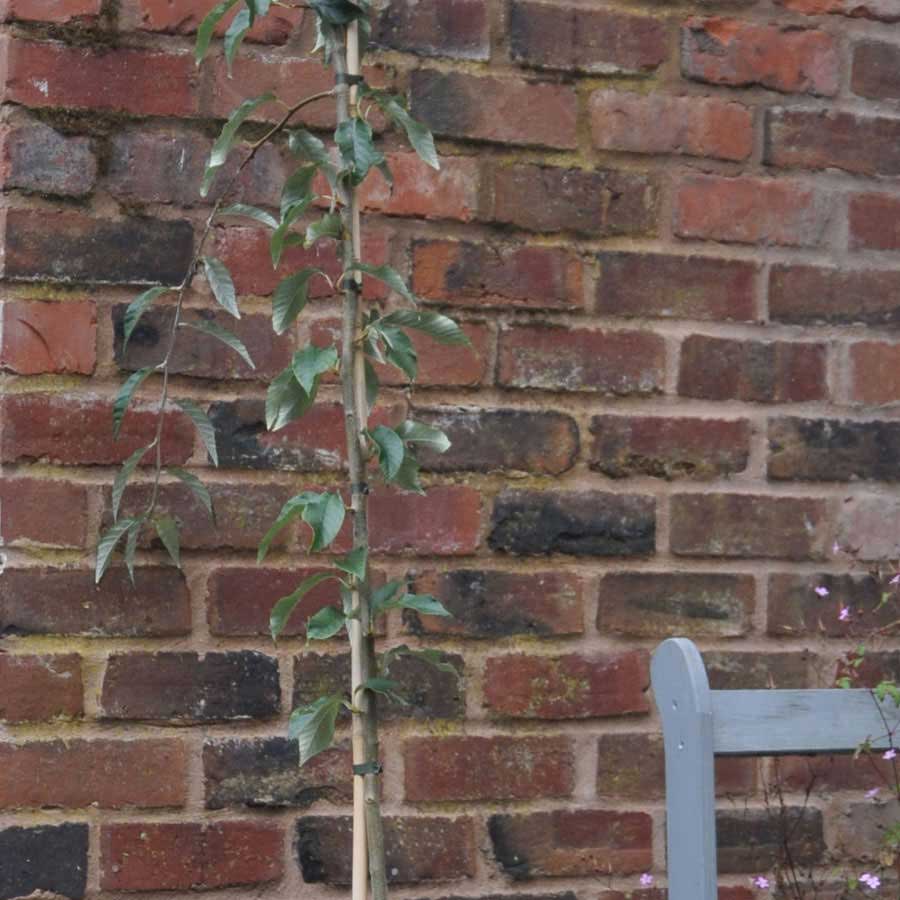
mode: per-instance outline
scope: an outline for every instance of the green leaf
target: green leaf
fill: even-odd
[[[317,501],[321,494],[315,492],[305,491],[287,500],[275,521],[261,540],[258,550],[257,563],[261,563],[267,554],[272,542],[279,532],[290,522],[302,513],[304,509],[309,503]]]
[[[329,748],[333,742],[336,718],[345,700],[340,695],[331,695],[320,698],[308,705],[294,710],[290,717],[288,729],[289,738],[298,740],[299,762],[301,766],[319,753]]]
[[[180,559],[180,547],[178,525],[173,517],[167,515],[154,519],[154,525],[159,537],[175,564],[180,568],[181,564]]]
[[[294,354],[292,362],[292,370],[297,381],[308,394],[314,394],[320,375],[337,368],[339,360],[337,352],[334,346],[323,348],[311,344]]]
[[[246,3],[251,13],[251,18],[255,19],[265,16],[268,12],[271,4],[271,0],[245,0]]]
[[[378,332],[388,345],[385,354],[386,361],[404,372],[411,382],[416,378],[418,367],[418,355],[409,337],[400,328],[384,327]]]
[[[365,379],[365,385],[367,405],[371,409],[374,407],[377,400],[379,389],[379,379],[372,363],[368,359],[364,359]]]
[[[383,654],[381,660],[381,668],[384,673],[388,674],[391,666],[397,659],[403,656],[410,656],[420,659],[438,670],[458,676],[459,672],[454,665],[447,661],[444,652],[432,649],[413,649],[404,644],[390,649]]]
[[[207,488],[197,476],[190,472],[179,467],[169,467],[166,471],[186,484],[191,490],[195,496],[207,511],[211,519],[215,522],[215,513],[211,496]]]
[[[320,610],[308,619],[307,626],[307,640],[327,640],[339,633],[346,623],[346,617],[344,613],[334,607],[328,606]]]
[[[371,677],[356,687],[356,691],[367,690],[380,694],[393,701],[405,706],[409,706],[409,702],[396,691],[400,687],[399,683],[387,678],[381,677]]]
[[[332,162],[325,144],[320,139],[304,129],[295,129],[288,134],[288,149],[296,156],[306,159],[315,164],[325,175],[330,185],[334,188],[337,180],[337,170]]]
[[[419,494],[425,493],[419,478],[419,472],[420,468],[414,452],[409,448],[404,457],[403,463],[394,478],[394,484],[405,490]]]
[[[372,167],[379,166],[384,160],[384,156],[374,147],[372,127],[361,118],[353,117],[339,124],[335,134],[335,139],[343,161],[349,173],[351,183],[357,185],[362,182]]]
[[[370,607],[372,615],[376,615],[380,613],[403,586],[403,581],[395,579],[384,584],[373,590],[370,599]]]
[[[404,309],[392,312],[380,319],[380,325],[408,327],[421,331],[440,343],[450,345],[470,345],[470,341],[455,321],[444,315],[435,312]]]
[[[396,428],[397,434],[406,442],[420,444],[437,453],[444,453],[450,448],[451,443],[444,432],[437,428],[407,419]]]
[[[307,165],[298,169],[285,181],[282,192],[280,206],[282,220],[292,208],[298,205],[308,206],[314,198],[312,194],[312,184],[317,169],[316,165]]]
[[[122,385],[113,404],[113,428],[114,438],[118,437],[126,410],[135,392],[154,370],[154,367],[147,367],[134,372]]]
[[[212,9],[204,18],[198,28],[195,49],[195,60],[198,67],[207,52],[214,32],[217,25],[238,0],[223,0]]]
[[[334,565],[340,570],[355,577],[361,581],[365,580],[367,561],[367,552],[366,548],[362,547],[353,550],[344,557],[335,561]]]
[[[296,607],[305,595],[318,585],[325,581],[337,577],[333,574],[325,572],[312,575],[304,579],[292,593],[278,600],[274,606],[270,615],[270,631],[274,641],[279,637]]]
[[[218,259],[214,257],[203,257],[205,275],[217,302],[235,318],[240,318],[240,312],[238,308],[235,288],[230,274],[226,266]]]
[[[307,249],[311,247],[319,240],[325,238],[340,240],[343,234],[343,228],[340,216],[334,213],[328,213],[320,219],[309,224],[306,230],[304,245]]]
[[[306,202],[292,206],[288,211],[270,238],[270,252],[273,268],[278,268],[285,248],[302,244],[304,237],[290,230],[295,221],[300,218],[312,202],[311,195]]]
[[[316,268],[306,268],[297,273],[286,278],[279,284],[273,295],[273,330],[278,334],[284,333],[296,319],[305,307],[308,301],[308,285],[311,278],[317,274],[322,274],[321,270]]]
[[[401,466],[405,455],[405,446],[403,441],[393,429],[379,425],[370,434],[379,451],[379,464],[386,481],[393,480]]]
[[[406,593],[386,604],[384,609],[409,609],[427,615],[446,617],[452,617],[451,613],[444,607],[442,603],[433,596],[425,594],[421,595]]]
[[[411,145],[420,158],[428,165],[437,170],[441,167],[432,134],[424,125],[414,119],[396,97],[383,91],[366,91],[368,96],[372,96],[390,121],[404,130]]]
[[[142,316],[149,306],[161,295],[173,289],[161,286],[155,286],[142,293],[131,302],[126,309],[123,322],[123,342],[122,349],[123,353],[133,332]]]
[[[216,443],[215,430],[205,411],[192,401],[185,399],[175,399],[174,401],[192,420],[214,466],[218,467],[218,457]]]
[[[356,19],[362,19],[368,14],[364,7],[348,0],[309,0],[309,6],[327,23],[331,25],[345,25]]]
[[[134,518],[124,518],[113,524],[101,537],[96,552],[95,583],[99,584],[109,565],[116,546],[122,538],[139,520]]]
[[[314,398],[309,395],[300,385],[294,376],[292,369],[288,368],[282,371],[272,382],[267,391],[266,404],[266,422],[268,431],[276,431],[303,415],[312,404]]]
[[[251,11],[245,7],[238,12],[226,32],[224,40],[225,55],[228,74],[231,78],[233,61],[242,41],[252,25]]]
[[[311,528],[313,532],[313,538],[310,548],[310,552],[316,552],[325,548],[332,543],[339,533],[344,521],[346,511],[343,500],[339,494],[330,492],[318,495],[316,501],[308,503],[303,509],[302,518]]]
[[[233,216],[248,217],[269,228],[274,229],[278,228],[278,222],[272,215],[265,211],[256,207],[244,204],[236,203],[224,208],[220,210],[219,216]]]
[[[127,483],[140,461],[153,444],[142,447],[129,456],[127,460],[123,463],[119,471],[116,475],[112,489],[111,501],[113,518],[115,522],[118,518],[118,514],[121,501]]]
[[[354,262],[351,268],[362,272],[381,281],[396,292],[412,303],[416,303],[417,299],[411,291],[403,278],[395,269],[388,265],[375,266],[361,262]]]
[[[235,335],[213,321],[204,319],[198,319],[193,321],[185,321],[181,323],[181,327],[193,329],[211,336],[223,343],[236,352],[251,369],[255,369],[255,365],[244,343]]]
[[[273,93],[266,93],[255,98],[247,99],[234,109],[213,146],[205,172],[201,189],[201,196],[206,197],[213,181],[218,171],[226,162],[237,133],[242,124],[258,107],[275,99]]]
[[[143,516],[133,520],[133,524],[128,530],[127,535],[124,556],[126,566],[132,586],[135,583],[134,570],[136,550],[144,518]]]

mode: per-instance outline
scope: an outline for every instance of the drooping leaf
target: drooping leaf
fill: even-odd
[[[123,353],[133,332],[142,316],[149,306],[161,295],[172,290],[171,288],[162,286],[154,286],[141,294],[132,301],[126,309],[123,321],[123,342],[122,349]]]
[[[370,608],[372,616],[380,614],[403,586],[403,581],[394,579],[378,587],[373,590],[370,599]]]
[[[205,411],[192,401],[187,399],[175,399],[174,401],[191,419],[195,426],[213,465],[218,467],[218,459],[215,430]]]
[[[403,371],[410,381],[414,381],[417,375],[418,367],[418,355],[409,337],[399,328],[385,326],[380,328],[379,333],[387,345],[384,356],[387,362]]]
[[[337,368],[339,360],[337,351],[334,346],[323,348],[311,344],[294,353],[292,364],[292,370],[297,381],[307,393],[313,394],[319,377],[329,371]]]
[[[138,520],[130,517],[121,519],[110,527],[101,537],[97,547],[95,570],[95,583],[99,584],[109,565],[116,546],[121,539]]]
[[[178,526],[174,518],[168,515],[164,515],[155,519],[153,523],[159,537],[175,564],[180,568],[180,546]]]
[[[273,100],[275,96],[271,93],[266,93],[255,98],[247,99],[234,109],[213,146],[205,172],[201,189],[201,196],[206,197],[218,171],[226,162],[239,128],[250,115],[260,106]]]
[[[292,593],[278,600],[270,613],[270,630],[273,640],[277,639],[283,631],[290,617],[303,597],[318,585],[325,581],[337,577],[331,573],[324,572],[312,575],[304,579]]]
[[[403,462],[394,478],[394,484],[404,490],[419,494],[424,494],[425,492],[420,482],[419,475],[420,468],[415,454],[410,447],[408,448],[403,460]]]
[[[135,392],[154,370],[154,367],[145,367],[133,373],[122,385],[115,399],[113,406],[113,428],[114,438],[118,437],[126,410]]]
[[[343,500],[339,494],[330,492],[318,495],[316,502],[309,503],[303,508],[302,519],[309,525],[313,532],[313,538],[310,548],[311,552],[321,551],[332,543],[337,536],[343,524],[346,511]]]
[[[319,753],[329,748],[333,743],[336,719],[345,700],[339,695],[329,695],[318,699],[306,706],[294,710],[290,717],[288,729],[289,738],[298,740],[299,762],[301,766]]]
[[[298,383],[291,368],[286,368],[272,382],[267,390],[266,405],[266,422],[268,431],[276,431],[303,415],[312,404],[313,399]]]
[[[152,445],[146,445],[137,450],[124,462],[116,475],[112,489],[111,500],[112,512],[114,521],[118,520],[118,513],[122,497],[127,483],[141,459],[145,455]]]
[[[307,249],[311,247],[319,240],[324,238],[340,240],[343,234],[343,229],[341,219],[339,215],[334,213],[328,213],[321,218],[309,224],[307,227],[304,241],[304,245]]]
[[[338,569],[351,575],[360,580],[365,580],[367,561],[367,551],[365,547],[360,547],[353,550],[344,557],[337,559],[334,564]]]
[[[456,322],[448,317],[436,312],[405,309],[401,309],[388,314],[380,320],[381,326],[390,326],[409,327],[424,333],[440,343],[450,345],[469,345],[470,341]]]
[[[312,185],[317,169],[316,165],[307,165],[299,168],[284,182],[280,203],[281,215],[283,219],[291,209],[299,204],[306,206],[314,199],[312,193]]]
[[[438,170],[440,165],[432,134],[424,125],[413,118],[397,97],[386,92],[375,90],[365,92],[374,99],[386,116],[391,122],[405,131],[410,144],[422,160],[431,167]]]
[[[195,60],[198,67],[208,50],[210,42],[216,27],[229,10],[236,4],[239,0],[223,0],[212,9],[204,18],[198,27],[195,49]]]
[[[352,268],[358,270],[379,280],[413,304],[418,300],[407,285],[404,279],[395,269],[388,265],[375,266],[361,262],[354,262]]]
[[[335,134],[335,140],[352,184],[359,185],[365,178],[372,167],[379,166],[384,160],[384,156],[374,147],[372,127],[368,123],[357,116],[339,124]]]
[[[231,77],[233,60],[236,55],[241,43],[252,25],[252,19],[249,7],[244,7],[237,14],[227,29],[224,40],[226,64],[229,78]]]
[[[270,252],[273,268],[277,268],[280,263],[284,250],[289,247],[303,244],[304,238],[299,234],[291,230],[296,220],[301,217],[312,202],[311,194],[305,202],[296,204],[289,208],[270,238]]]
[[[190,472],[179,467],[169,467],[166,471],[180,480],[188,486],[196,497],[206,510],[214,523],[215,521],[215,512],[211,496],[208,489],[197,476]]]
[[[405,441],[410,443],[419,444],[437,453],[444,453],[450,448],[451,443],[444,432],[437,428],[426,424],[410,420],[406,420],[395,429],[399,436]]]
[[[316,268],[306,268],[284,279],[278,286],[273,295],[273,330],[278,334],[284,333],[296,319],[305,307],[307,303],[309,282],[314,275],[321,274],[321,270]]]
[[[274,229],[278,227],[278,221],[269,213],[257,207],[245,204],[237,203],[224,208],[220,210],[219,216],[233,216],[248,217],[269,228]]]
[[[441,602],[431,595],[405,593],[387,603],[384,609],[409,609],[427,615],[446,617],[451,617],[451,613],[445,608]]]
[[[199,331],[215,338],[236,352],[251,369],[255,369],[255,365],[244,343],[234,334],[213,321],[204,319],[197,319],[192,321],[183,321],[180,326]]]
[[[379,464],[386,481],[392,481],[396,475],[402,464],[406,449],[403,441],[393,429],[379,425],[371,433],[371,437],[378,449]]]
[[[404,656],[409,656],[420,659],[439,671],[443,671],[458,676],[459,672],[453,664],[447,661],[445,654],[440,651],[432,649],[414,649],[404,644],[389,649],[381,656],[381,670],[385,675],[389,674],[390,668],[396,660]]]
[[[273,540],[283,528],[302,513],[306,505],[317,500],[320,495],[315,492],[306,491],[292,497],[286,501],[275,521],[261,540],[258,548],[257,563],[261,563],[265,558]]]
[[[325,144],[320,139],[304,129],[295,129],[289,133],[288,142],[289,149],[294,155],[307,160],[317,165],[320,170],[324,173],[330,185],[334,188],[336,184],[337,170],[332,162]]]
[[[409,706],[409,701],[402,696],[397,691],[400,686],[399,683],[387,678],[375,676],[368,679],[356,687],[356,691],[369,690],[384,696],[388,699],[405,706]]]
[[[326,23],[333,25],[345,25],[356,19],[364,19],[366,12],[365,7],[349,0],[309,0],[309,4]]]
[[[216,300],[223,308],[236,318],[240,318],[240,313],[237,303],[237,297],[234,283],[226,266],[217,258],[204,256],[203,260],[205,275]]]
[[[137,545],[144,519],[143,516],[134,520],[127,533],[124,556],[127,571],[132,585],[135,583],[134,570]]]
[[[307,620],[307,639],[312,640],[327,640],[339,633],[346,623],[346,617],[344,613],[334,607],[328,606],[318,611]]]

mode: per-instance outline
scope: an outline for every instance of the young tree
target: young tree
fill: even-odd
[[[439,429],[408,419],[397,427],[369,426],[369,414],[380,389],[374,363],[393,365],[414,381],[418,359],[407,331],[413,328],[444,344],[469,343],[457,323],[442,314],[421,309],[399,272],[387,265],[374,266],[361,258],[361,229],[357,190],[374,168],[391,182],[385,157],[377,148],[368,115],[375,108],[404,135],[428,166],[440,167],[431,134],[408,114],[401,97],[366,85],[359,62],[371,32],[368,0],[311,0],[303,5],[316,15],[316,52],[334,71],[334,87],[288,106],[271,94],[246,99],[232,112],[212,149],[202,189],[205,196],[239,142],[240,128],[261,107],[280,103],[284,113],[249,148],[207,219],[187,274],[179,287],[153,286],[130,303],[124,318],[124,343],[129,340],[145,311],[163,296],[174,292],[174,313],[165,355],[158,365],[141,369],[126,379],[114,403],[114,430],[117,434],[136,389],[154,374],[160,381],[155,438],[125,461],[112,488],[113,524],[102,536],[97,549],[96,579],[100,581],[121,541],[128,570],[132,573],[139,536],[151,525],[176,564],[180,565],[179,526],[172,517],[158,512],[159,490],[163,473],[184,481],[212,516],[212,496],[194,473],[163,465],[162,446],[166,411],[175,403],[193,420],[213,464],[218,464],[214,430],[204,410],[190,401],[169,397],[170,359],[185,329],[197,329],[225,343],[252,366],[250,355],[238,337],[213,322],[184,320],[182,303],[195,275],[202,270],[218,303],[231,315],[240,317],[234,284],[223,262],[203,252],[214,223],[223,217],[249,217],[271,230],[271,258],[276,267],[286,247],[333,242],[342,266],[336,284],[319,268],[305,268],[283,279],[273,295],[273,328],[279,335],[292,327],[306,305],[311,279],[322,278],[344,299],[340,347],[310,344],[295,352],[291,363],[268,387],[266,409],[267,428],[278,431],[312,407],[324,375],[339,372],[345,421],[349,506],[339,491],[305,491],[289,499],[259,546],[258,560],[263,561],[276,534],[298,517],[311,529],[311,552],[323,551],[335,540],[348,514],[352,521],[352,550],[327,571],[307,578],[274,606],[269,623],[275,640],[305,594],[324,580],[338,580],[343,607],[326,607],[308,619],[308,639],[328,639],[347,629],[351,648],[351,695],[326,695],[291,714],[290,734],[298,740],[301,764],[332,744],[337,715],[344,706],[351,711],[354,794],[353,898],[365,900],[370,876],[374,900],[387,896],[378,778],[377,694],[396,697],[397,684],[390,679],[390,665],[401,653],[414,653],[437,665],[437,653],[403,647],[390,649],[376,664],[373,623],[390,609],[407,608],[423,614],[449,615],[435,597],[408,593],[400,580],[372,589],[369,581],[368,476],[376,460],[382,478],[404,490],[423,492],[418,473],[417,447],[444,453],[450,442]],[[283,139],[299,166],[284,182],[278,214],[242,204],[226,205],[232,186],[264,145]],[[249,27],[268,13],[273,0],[222,0],[204,19],[197,33],[196,56],[199,65],[208,51],[215,28],[234,8],[240,6],[224,37],[224,52],[229,68]],[[123,494],[137,465],[153,453],[153,487],[145,509],[135,516],[119,517]],[[297,113],[309,104],[335,103],[337,125],[331,150],[318,136],[292,123]],[[363,276],[381,280],[403,303],[389,312],[360,302]],[[321,182],[329,186],[323,199],[314,192]]]

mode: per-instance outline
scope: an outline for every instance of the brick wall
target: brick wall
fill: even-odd
[[[402,89],[439,137],[445,167],[433,175],[389,136],[397,187],[366,190],[368,255],[408,272],[418,293],[462,319],[473,349],[460,353],[422,343],[422,387],[388,392],[383,415],[407,408],[442,423],[455,447],[430,463],[427,498],[375,492],[372,516],[377,569],[437,593],[456,615],[451,622],[390,619],[386,641],[419,640],[444,652],[457,674],[404,664],[412,707],[388,707],[384,750],[389,872],[408,897],[511,895],[617,900],[664,866],[661,748],[648,688],[648,654],[662,636],[685,633],[703,643],[718,686],[810,686],[828,677],[843,646],[837,600],[872,603],[872,589],[832,547],[836,540],[868,559],[900,555],[900,181],[900,4],[822,0],[571,3],[562,0],[396,0],[380,21],[371,79]],[[253,548],[289,492],[338,479],[342,422],[333,392],[307,418],[272,437],[263,433],[263,381],[283,366],[296,340],[333,333],[338,308],[324,295],[309,306],[298,333],[274,338],[267,320],[275,284],[263,234],[246,226],[217,227],[214,241],[243,295],[239,332],[259,364],[254,373],[199,335],[178,350],[174,391],[208,407],[219,433],[221,469],[208,475],[221,523],[213,529],[182,487],[165,484],[162,503],[185,523],[184,577],[147,544],[134,589],[118,567],[95,589],[90,550],[107,511],[114,466],[147,440],[152,407],[139,404],[113,443],[110,404],[123,373],[156,360],[167,311],[161,306],[122,352],[120,315],[142,282],[180,280],[207,207],[197,194],[205,157],[222,117],[241,96],[274,87],[288,101],[322,88],[330,76],[304,57],[312,22],[280,7],[256,29],[230,80],[219,58],[195,70],[191,35],[211,0],[5,0],[3,33],[2,218],[2,533],[5,567],[0,584],[0,899],[46,889],[74,898],[202,887],[270,898],[325,897],[348,881],[348,753],[344,743],[300,771],[284,732],[291,705],[347,678],[343,643],[305,647],[302,620],[330,597],[318,588],[275,649],[266,636],[269,606],[322,560],[305,559],[301,533],[291,531],[259,570]],[[721,789],[743,798],[722,807],[722,869],[730,900],[749,898],[748,875],[770,868],[775,833],[760,810],[760,773],[746,760],[720,767]],[[287,159],[262,152],[240,183],[240,200],[272,206]],[[817,865],[850,839],[817,810],[798,833],[798,857]],[[206,471],[206,460],[188,422],[173,415],[165,457]],[[839,769],[824,779],[855,818],[867,774]],[[310,107],[308,125],[327,129],[332,111]],[[804,769],[797,763],[790,783],[801,801]],[[199,282],[188,307],[211,307]],[[303,263],[303,251],[290,250],[283,269]]]

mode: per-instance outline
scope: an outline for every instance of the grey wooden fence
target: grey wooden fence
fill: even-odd
[[[706,670],[697,647],[689,639],[675,638],[662,642],[653,655],[651,673],[653,691],[663,724],[665,754],[668,900],[717,900],[717,880],[714,787],[714,757],[718,755],[778,755],[850,752],[867,740],[875,751],[893,746],[891,736],[900,726],[900,711],[890,698],[879,704],[869,690],[710,690]]]

